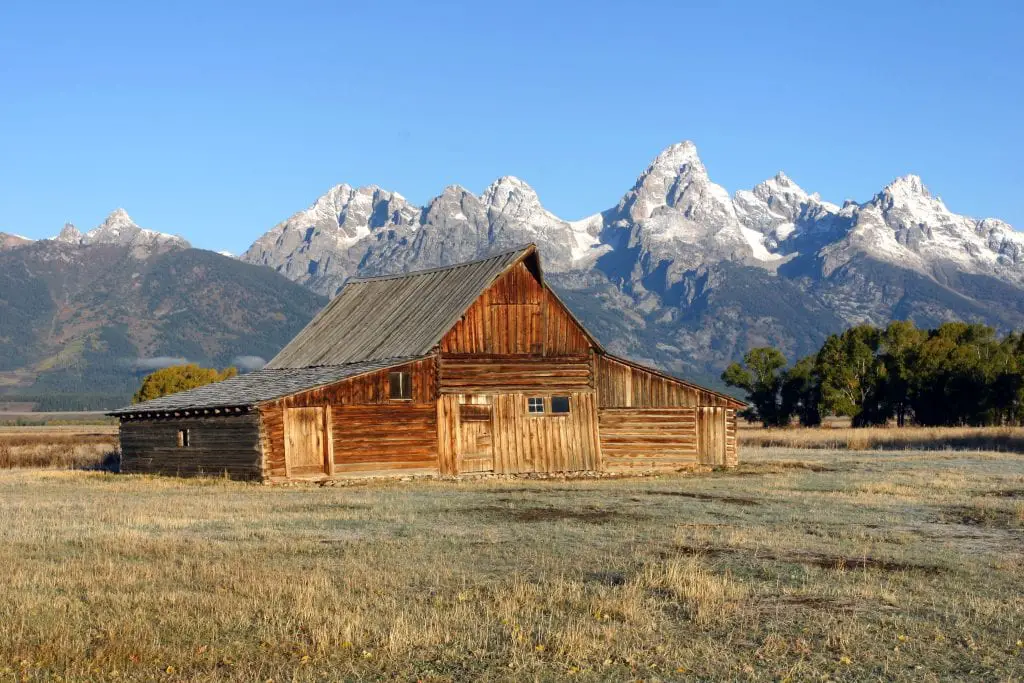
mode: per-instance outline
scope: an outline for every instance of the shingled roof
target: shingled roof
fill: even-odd
[[[106,414],[120,416],[134,414],[159,413],[182,410],[248,407],[310,389],[331,384],[340,380],[402,364],[419,359],[419,357],[385,359],[340,365],[300,368],[263,369],[190,390],[180,392],[112,411]]]
[[[515,264],[528,258],[540,277],[540,266],[535,246],[531,244],[475,261],[440,268],[384,277],[350,279],[341,291],[266,367],[273,369],[342,364],[398,357],[421,356],[428,353],[454,325],[479,296],[502,274]]]

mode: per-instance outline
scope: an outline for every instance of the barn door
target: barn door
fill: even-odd
[[[296,476],[306,476],[329,473],[328,451],[329,453],[326,414],[324,407],[303,407],[301,408],[286,408],[285,413],[285,452],[287,473],[289,477]]]
[[[700,407],[698,411],[698,421],[697,425],[699,462],[706,465],[721,466],[726,464],[726,409],[715,407]]]
[[[458,473],[477,472],[488,472],[494,470],[492,428],[492,413],[490,405],[474,404],[461,404],[459,410],[458,469]]]

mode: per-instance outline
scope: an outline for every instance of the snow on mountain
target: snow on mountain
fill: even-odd
[[[436,266],[468,260],[495,249],[531,242],[544,243],[547,269],[554,271],[569,270],[602,253],[599,242],[600,222],[592,217],[574,223],[562,220],[543,208],[535,191],[526,183],[510,175],[497,179],[478,196],[458,185],[448,186],[423,208],[411,205],[402,196],[375,186],[360,188],[338,185],[316,200],[310,208],[295,214],[260,237],[241,258],[249,262],[271,266],[291,279],[309,284],[322,293],[333,293],[348,278],[358,273],[373,274],[400,269]]]
[[[267,266],[317,292],[332,296],[350,276],[387,274],[456,263],[531,241],[541,246],[546,274],[584,320],[612,350],[712,381],[726,364],[754,346],[774,345],[792,360],[817,348],[827,335],[854,323],[909,318],[924,326],[955,319],[984,321],[1003,330],[1024,328],[1024,235],[997,219],[978,220],[953,213],[914,176],[899,177],[863,204],[847,200],[840,207],[803,188],[782,172],[732,196],[712,180],[693,142],[681,142],[660,152],[616,203],[579,220],[566,220],[547,210],[530,184],[513,176],[500,177],[477,194],[459,185],[450,185],[420,207],[396,193],[376,186],[338,185],[260,236],[238,260]],[[54,240],[75,245],[126,244],[140,258],[189,245],[183,239],[141,228],[121,209],[85,235],[69,223]],[[0,234],[0,249],[9,257],[22,241]],[[24,250],[26,254],[55,246],[45,241]],[[233,265],[220,259],[221,271]]]
[[[898,179],[862,205],[848,200],[841,207],[805,190],[782,172],[733,196],[711,179],[692,142],[682,142],[661,151],[614,206],[581,219],[568,222],[544,208],[536,191],[520,178],[500,177],[478,195],[460,186],[450,186],[419,208],[397,194],[374,187],[336,186],[307,209],[273,227],[240,258],[267,265],[321,293],[333,296],[349,276],[393,273],[454,263],[527,242],[539,244],[546,270],[563,293],[613,349],[680,371],[717,372],[752,346],[773,344],[793,358],[820,345],[826,335],[851,324],[910,317],[924,326],[952,319],[984,320],[1002,329],[1024,326],[1024,236],[997,219],[976,220],[952,213],[913,176]]]
[[[356,273],[352,263],[357,263],[365,249],[356,246],[363,240],[371,241],[377,235],[396,230],[405,231],[416,223],[420,210],[410,205],[401,195],[383,190],[376,186],[354,188],[346,183],[332,188],[311,206],[280,223],[256,241],[241,257],[244,261],[271,266],[294,281],[305,282],[312,278],[334,281],[342,280]]]
[[[100,244],[109,244],[134,247],[140,256],[147,250],[169,248],[187,248],[191,246],[184,238],[139,227],[131,218],[124,209],[118,208],[108,215],[102,224],[83,234],[72,223],[66,223],[62,230],[53,240],[60,242],[85,246]]]
[[[934,276],[951,267],[960,272],[991,275],[1024,285],[1024,234],[1016,232],[1006,223],[993,219],[978,220],[952,213],[939,198],[932,195],[917,175],[906,175],[893,181],[868,202],[858,206],[851,211],[851,228],[845,237],[824,249],[823,253],[833,268],[858,253],[866,253],[876,258]]]

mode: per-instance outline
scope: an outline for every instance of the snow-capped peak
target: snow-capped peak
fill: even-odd
[[[703,164],[700,159],[696,145],[691,141],[687,140],[672,145],[660,152],[648,168],[645,174],[662,170],[678,174],[685,166],[692,166],[704,170]]]
[[[109,214],[102,224],[90,233],[99,231],[113,233],[118,233],[124,229],[139,228],[123,208],[117,208]]]
[[[806,201],[809,197],[808,193],[791,180],[784,172],[779,171],[775,176],[758,184],[753,190],[754,194],[766,201],[778,200],[780,198],[785,198],[789,204],[794,200],[799,201]]]
[[[886,186],[882,191],[897,196],[918,196],[931,197],[929,190],[923,183],[922,179],[917,174],[908,174],[897,178]]]
[[[681,214],[686,221],[705,222],[719,228],[724,221],[735,220],[735,213],[728,192],[720,186],[710,181],[706,168],[698,156],[696,146],[689,140],[670,146],[660,153],[637,180],[633,188],[620,201],[617,211],[623,220],[644,221],[671,211]],[[658,228],[655,232],[666,232]]]
[[[492,183],[485,190],[481,198],[482,203],[491,210],[503,213],[510,211],[518,212],[527,211],[543,211],[537,192],[529,184],[514,176],[503,176]]]
[[[110,213],[101,224],[92,230],[83,234],[72,223],[66,223],[60,233],[53,240],[61,242],[80,245],[110,244],[135,247],[166,247],[187,248],[191,246],[184,238],[139,227],[123,208],[119,208]]]
[[[59,234],[54,239],[57,241],[77,244],[81,242],[82,234],[73,223],[67,222],[63,227]]]

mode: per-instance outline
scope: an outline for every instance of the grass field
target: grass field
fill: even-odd
[[[95,472],[18,469],[0,471],[0,679],[208,680],[616,680],[731,679],[1020,680],[1024,675],[1024,455],[987,452],[873,452],[745,448],[738,471],[623,479],[556,481],[513,480],[368,482],[346,487],[273,487],[224,481],[134,477]]]
[[[0,470],[12,468],[93,468],[112,463],[117,447],[117,425],[79,426],[50,426],[0,426]]]

